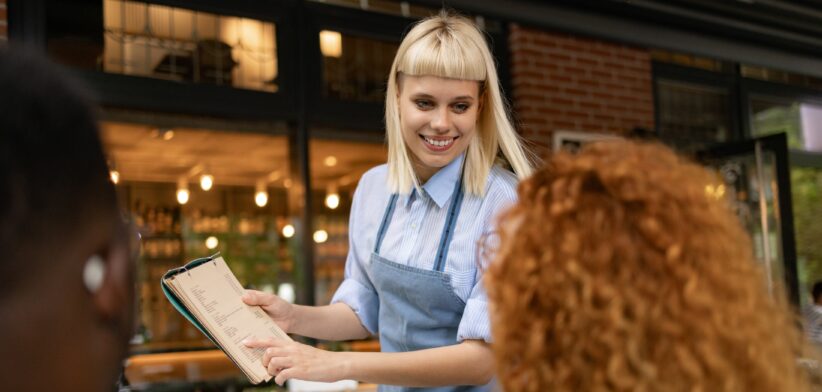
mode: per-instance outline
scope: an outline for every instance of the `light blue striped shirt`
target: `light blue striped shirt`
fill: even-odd
[[[483,286],[477,246],[483,235],[492,232],[497,213],[516,202],[517,177],[511,172],[495,164],[489,175],[484,198],[466,193],[455,228],[443,272],[449,275],[455,294],[467,304],[457,334],[457,340],[480,339],[491,342],[487,297]],[[413,191],[398,198],[397,205],[383,241],[380,255],[393,262],[432,271],[448,208],[464,156],[460,156],[432,176],[422,187],[422,192]],[[391,195],[387,186],[387,165],[383,164],[371,169],[363,175],[354,194],[349,223],[349,250],[345,270],[345,278],[330,303],[342,302],[351,307],[367,330],[373,334],[379,331],[378,321],[379,299],[370,278],[370,258],[387,204]]]

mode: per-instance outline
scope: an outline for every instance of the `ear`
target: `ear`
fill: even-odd
[[[94,306],[103,319],[117,321],[123,316],[123,310],[132,311],[134,295],[133,280],[133,270],[126,247],[110,244],[101,249],[87,263],[86,271],[97,267],[88,267],[93,263],[102,262],[100,281],[95,282],[92,280],[87,283],[87,287],[93,297]],[[90,272],[89,276],[93,279],[94,272]],[[86,278],[86,273],[84,269],[84,281]]]

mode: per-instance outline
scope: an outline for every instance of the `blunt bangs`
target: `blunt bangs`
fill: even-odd
[[[404,58],[398,62],[397,72],[413,76],[433,76],[452,79],[485,81],[487,77],[487,72],[481,50],[475,47],[475,43],[468,40],[461,40],[449,32],[442,32],[431,31],[425,36],[413,43],[406,52]]]

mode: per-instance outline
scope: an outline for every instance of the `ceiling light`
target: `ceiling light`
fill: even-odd
[[[185,205],[189,201],[190,193],[189,193],[187,180],[184,178],[178,179],[177,195],[176,193],[178,204]]]
[[[268,199],[268,195],[266,187],[266,183],[263,181],[258,181],[256,186],[255,193],[255,202],[258,207],[263,207],[267,205]]]
[[[214,180],[214,176],[210,174],[202,174],[200,178],[200,185],[201,189],[205,191],[209,191],[212,188]]]
[[[324,230],[318,230],[314,232],[313,237],[314,241],[317,243],[323,243],[327,241],[328,237],[328,233]]]
[[[285,238],[289,238],[293,237],[295,233],[295,229],[293,225],[289,224],[288,224],[283,227],[282,232],[282,233]]]
[[[212,250],[216,248],[219,244],[219,240],[214,236],[210,236],[206,239],[205,244],[205,246],[210,250]]]

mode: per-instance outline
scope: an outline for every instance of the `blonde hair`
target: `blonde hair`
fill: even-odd
[[[400,44],[389,74],[386,99],[386,130],[388,145],[388,184],[392,193],[409,193],[412,187],[420,188],[419,181],[414,171],[407,147],[403,138],[398,103],[398,74],[417,76],[431,76],[480,82],[481,109],[477,123],[477,132],[467,148],[465,161],[464,184],[466,192],[483,196],[488,175],[497,158],[504,158],[521,180],[532,173],[531,158],[513,127],[501,91],[494,61],[483,35],[471,21],[463,17],[442,12],[438,15],[423,19],[412,28]]]
[[[504,390],[525,392],[609,390],[670,391],[809,391],[809,373],[796,362],[801,357],[819,358],[806,345],[780,286],[772,299],[766,288],[766,279],[752,252],[751,242],[743,227],[722,200],[706,195],[706,185],[718,181],[706,169],[679,157],[663,146],[617,142],[589,145],[577,156],[559,153],[518,188],[519,202],[499,218],[502,227],[497,255],[485,275],[490,304],[497,372]]]

